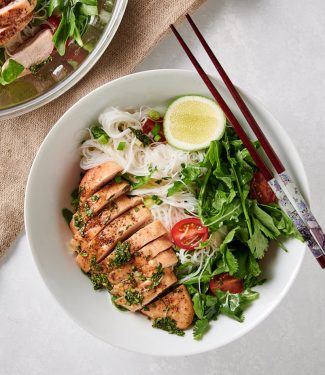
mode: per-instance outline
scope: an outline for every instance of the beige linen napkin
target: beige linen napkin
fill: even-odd
[[[55,101],[33,112],[12,120],[0,121],[0,258],[4,255],[5,251],[23,228],[23,207],[24,193],[27,177],[36,152],[49,130],[69,107],[92,90],[108,81],[131,72],[140,61],[147,55],[150,50],[162,37],[171,23],[175,22],[186,13],[201,5],[205,0],[129,0],[126,12],[120,27],[110,46],[103,56],[87,76],[72,89]]]

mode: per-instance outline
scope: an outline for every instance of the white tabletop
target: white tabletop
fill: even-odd
[[[32,260],[25,235],[22,235],[0,267],[0,371],[1,375],[44,374],[67,374],[71,375],[108,374],[184,374],[188,375],[207,374],[323,374],[325,366],[325,295],[324,288],[325,272],[321,270],[310,254],[306,254],[302,268],[292,288],[285,299],[269,318],[248,334],[230,345],[209,353],[185,358],[159,358],[144,356],[113,348],[86,333],[67,317],[51,296],[41,279]],[[306,1],[302,0],[210,0],[193,16],[210,42],[233,81],[260,99],[284,126],[299,151],[307,172],[312,192],[312,205],[320,221],[325,227],[325,171],[324,167],[325,151],[325,107],[324,103],[325,81],[325,2],[321,0]],[[163,68],[192,68],[171,34],[151,54],[137,70]],[[184,24],[180,29],[188,39],[210,73],[214,70]]]

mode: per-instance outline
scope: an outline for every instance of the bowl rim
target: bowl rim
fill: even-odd
[[[122,20],[129,0],[116,0],[110,20],[104,32],[98,41],[95,47],[88,56],[76,70],[65,79],[59,82],[47,91],[42,94],[41,95],[16,105],[13,105],[4,109],[0,109],[0,120],[11,119],[29,112],[33,111],[58,98],[80,81],[94,66],[106,50],[113,38]]]
[[[58,129],[64,125],[60,125],[69,112],[86,100],[91,96],[111,85],[126,80],[138,77],[144,77],[148,79],[151,75],[163,74],[187,74],[192,75],[197,73],[195,71],[187,69],[157,69],[133,73],[116,79],[106,83],[95,89],[90,92],[71,106],[67,112],[58,120],[49,132],[42,143],[35,157],[27,180],[24,204],[24,217],[25,227],[28,243],[33,256],[34,261],[43,281],[50,293],[57,302],[62,310],[82,329],[101,341],[111,346],[131,352],[159,357],[177,357],[195,355],[210,352],[223,347],[231,343],[244,336],[251,331],[274,312],[275,308],[279,305],[292,286],[302,265],[303,260],[306,254],[306,245],[302,254],[294,269],[292,270],[290,279],[282,290],[281,294],[274,300],[270,307],[261,314],[250,324],[247,323],[242,330],[228,339],[224,340],[222,344],[215,347],[207,348],[203,348],[198,345],[196,349],[188,353],[173,353],[168,355],[157,353],[146,353],[139,350],[127,348],[108,341],[101,337],[89,327],[85,327],[76,317],[71,314],[61,302],[59,297],[48,285],[46,273],[42,269],[34,245],[34,241],[30,235],[30,225],[28,220],[28,216],[31,209],[30,204],[28,199],[31,187],[34,172],[37,168],[38,161],[42,155],[48,137],[53,137]],[[278,123],[282,131],[288,136],[285,130],[276,119],[255,96],[249,94],[244,90],[235,85],[239,92],[253,100],[265,114],[267,114],[274,122]],[[293,148],[296,153],[301,167],[300,179],[304,184],[304,190],[307,202],[310,203],[310,188],[306,172],[302,162],[295,147]],[[212,79],[221,82],[215,75],[208,75]]]

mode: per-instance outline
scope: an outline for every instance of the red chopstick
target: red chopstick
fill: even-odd
[[[173,25],[170,26],[173,32],[199,74],[202,79],[225,114],[228,120],[247,149],[261,172],[278,198],[279,203],[281,207],[288,215],[308,246],[314,256],[323,269],[325,266],[325,255],[323,246],[319,244],[317,235],[320,234],[319,238],[322,239],[323,232],[319,226],[314,233],[310,226],[306,225],[292,204],[286,193],[268,168],[265,163],[257,152],[254,146],[226,103],[203,69]],[[246,116],[253,119],[256,126],[254,125],[256,131],[262,135],[264,145],[267,144],[268,149],[271,149],[271,155],[270,160],[276,164],[279,171],[285,171],[283,166],[245,104],[240,97],[227,75],[227,80],[231,85],[232,91],[236,93],[237,99],[240,98],[237,104],[241,106],[242,111],[246,112]],[[224,75],[226,74],[209,47],[210,54],[214,56],[214,61],[218,67],[222,69]],[[291,187],[296,185],[290,180]],[[285,175],[284,177],[290,178],[290,176]],[[317,223],[315,219],[312,224]],[[244,110],[247,109],[249,114]],[[203,38],[200,33],[201,39]],[[192,21],[193,25],[196,27]],[[321,233],[319,233],[319,228]]]
[[[278,174],[282,173],[285,169],[283,165],[258,124],[253,116],[251,112],[241,97],[215,55],[205,40],[203,36],[195,24],[191,17],[187,13],[186,17],[190,24],[193,30],[197,36],[220,75],[239,108],[246,119],[267,155],[275,169]]]
[[[248,137],[236,118],[220,94],[207,75],[186,44],[178,32],[172,24],[170,26],[179,42],[182,46],[194,66],[205,83],[216,100],[219,104],[229,121],[234,128],[239,137],[252,156],[258,168],[266,179],[267,181],[271,180],[273,176],[264,162],[261,158],[251,141]]]
[[[261,129],[247,106],[213,52],[190,16],[186,15],[188,21],[221,77],[245,118],[259,141],[261,145],[276,171],[287,193],[287,196],[291,201],[301,219],[305,222],[305,224],[324,254],[325,254],[325,233],[310,209],[308,204],[305,200],[299,188],[282,163]]]

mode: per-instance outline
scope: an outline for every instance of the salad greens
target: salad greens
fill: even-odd
[[[53,41],[56,48],[62,57],[65,53],[66,46],[68,39],[72,39],[78,43],[82,47],[83,45],[82,36],[87,29],[91,19],[91,16],[98,16],[98,11],[97,0],[50,0],[44,2],[40,1],[38,6],[43,8],[46,12],[46,19],[54,15],[59,15],[60,21],[58,26],[53,36]]]
[[[262,282],[259,278],[261,271],[258,261],[263,257],[269,246],[270,240],[277,240],[281,245],[281,238],[290,237],[301,238],[290,220],[277,204],[263,205],[250,197],[250,183],[257,169],[248,152],[229,125],[222,140],[211,142],[203,162],[197,165],[183,166],[181,181],[177,181],[168,191],[168,197],[179,191],[188,189],[198,198],[198,214],[203,224],[208,227],[210,236],[221,228],[227,228],[228,232],[218,251],[212,257],[207,259],[203,272],[192,277],[187,277],[183,283],[187,286],[193,301],[196,318],[193,334],[196,339],[201,339],[203,335],[209,328],[209,321],[217,319],[219,314],[224,314],[240,322],[244,320],[243,312],[250,302],[258,298],[258,293],[250,289]],[[210,294],[210,279],[224,273],[243,280],[245,292],[234,294],[217,289],[214,296]],[[195,266],[189,262],[185,264],[179,264],[176,271],[181,283],[183,277],[189,274],[189,269],[195,270]],[[209,240],[200,246],[209,246]]]

